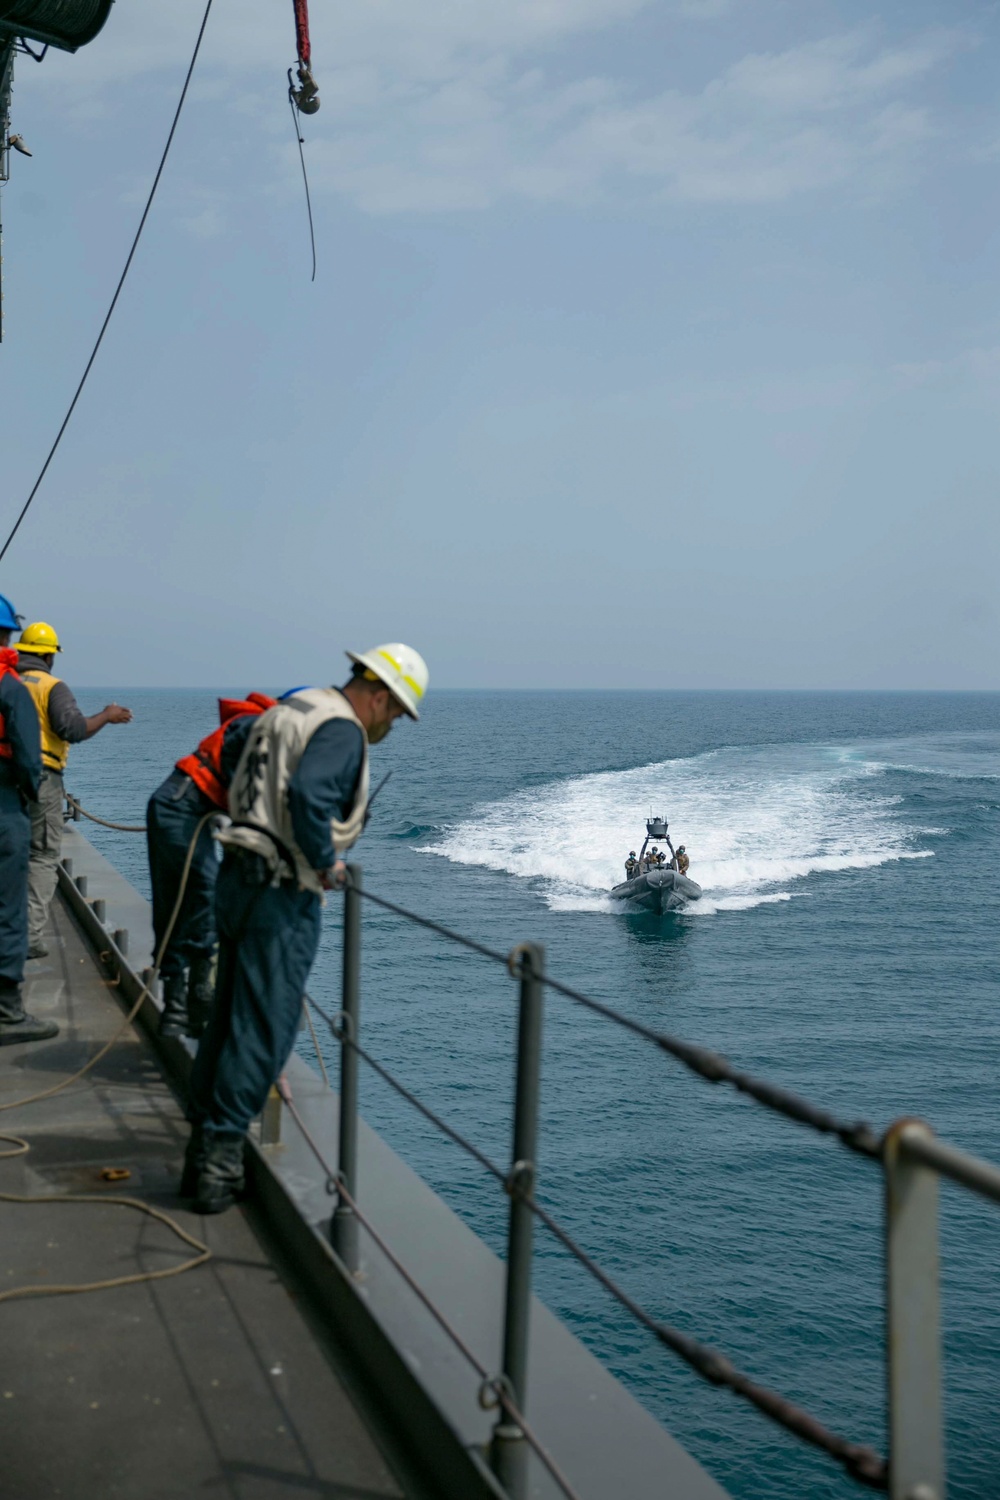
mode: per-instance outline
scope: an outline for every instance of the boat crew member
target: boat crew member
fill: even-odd
[[[26,627],[18,643],[19,671],[37,709],[41,735],[42,776],[37,803],[31,807],[31,844],[29,878],[29,958],[45,957],[48,952],[44,939],[49,908],[56,888],[61,851],[64,800],[63,777],[70,745],[90,738],[108,724],[129,723],[133,717],[129,710],[113,703],[91,717],[84,716],[67,684],[51,673],[55,655],[62,650],[56,631],[43,621]]]
[[[687,873],[690,863],[684,845],[679,845],[672,863],[677,872],[683,875]]]
[[[7,597],[0,595],[0,1046],[47,1039],[58,1035],[58,1025],[36,1019],[23,1011],[22,988],[28,945],[28,881],[31,840],[31,821],[28,809],[35,805],[42,773],[39,720],[30,694],[17,675],[17,651],[10,647],[11,635],[20,628],[21,621]]]
[[[639,868],[639,864],[634,850],[631,850],[625,864],[625,872],[626,880],[630,880],[638,874]]]
[[[198,1213],[227,1210],[242,1190],[244,1141],[251,1120],[260,1113],[293,1048],[305,987],[318,946],[323,891],[341,886],[345,875],[343,857],[363,831],[368,798],[368,747],[384,739],[399,716],[417,719],[428,680],[427,666],[416,651],[395,642],[361,654],[347,653],[355,667],[343,689],[306,689],[250,722],[228,796],[232,824],[218,838],[225,851],[217,883],[218,967],[214,1006],[191,1073],[189,1117],[194,1129],[186,1152],[181,1194],[194,1197]]]
[[[179,896],[181,880],[199,821],[212,812],[228,813],[228,786],[246,739],[238,728],[248,716],[256,716],[274,706],[277,699],[251,692],[245,700],[219,699],[220,725],[200,742],[196,750],[176,763],[174,770],[150,797],[147,809],[147,842],[152,891],[155,951],[160,957],[160,975],[163,987],[163,1006],[160,1035],[200,1037],[204,1032],[213,995],[213,961],[216,943],[215,888],[220,863],[209,823],[202,828],[189,866],[183,899],[165,953],[159,953]]]
[[[652,870],[659,868],[661,860],[658,848],[655,845],[651,850],[647,860],[647,869]]]

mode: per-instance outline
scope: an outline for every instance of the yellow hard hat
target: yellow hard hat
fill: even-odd
[[[56,631],[46,622],[36,622],[25,627],[17,644],[19,650],[44,655],[62,651]]]

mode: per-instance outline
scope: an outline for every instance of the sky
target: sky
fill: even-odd
[[[253,686],[343,680],[343,650],[405,639],[427,656],[432,688],[998,688],[1000,300],[1000,14],[973,0],[581,0],[312,0],[313,62],[323,107],[302,125],[317,228],[318,276],[312,284],[306,212],[284,74],[295,58],[291,0],[215,0],[196,77],[144,239],[90,382],[29,516],[0,568],[0,588],[29,620],[48,619],[66,642],[60,669],[73,685]],[[15,157],[3,198],[5,328],[0,353],[0,522],[5,533],[29,491],[83,367],[128,250],[192,50],[204,0],[118,0],[103,33],[82,51],[17,62],[12,123],[35,154]]]

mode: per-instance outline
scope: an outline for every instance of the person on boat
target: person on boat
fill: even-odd
[[[661,859],[658,848],[655,845],[651,850],[646,862],[648,870],[654,870],[660,867]]]
[[[181,1194],[193,1198],[197,1213],[216,1213],[228,1209],[243,1190],[244,1137],[285,1065],[295,1039],[308,976],[318,948],[323,892],[342,887],[346,874],[344,856],[363,831],[368,801],[368,753],[404,714],[416,721],[429,679],[423,657],[406,645],[392,642],[361,654],[347,653],[354,666],[350,680],[341,688],[307,689],[287,698],[268,712],[250,721],[228,795],[231,824],[218,838],[225,852],[217,883],[218,967],[214,1005],[191,1073],[188,1117],[193,1128],[186,1152]]]
[[[672,868],[682,875],[686,874],[689,868],[690,861],[685,849],[685,845],[679,845],[671,862]]]
[[[43,1040],[59,1035],[56,1023],[39,1020],[24,1012],[22,989],[28,946],[28,884],[31,841],[31,810],[36,804],[42,771],[39,719],[30,693],[18,677],[18,653],[9,646],[12,634],[20,629],[21,622],[9,600],[0,594],[0,1046]]]
[[[36,706],[41,736],[42,776],[37,802],[31,807],[31,843],[29,877],[29,958],[46,957],[45,931],[51,902],[55,892],[61,855],[64,797],[63,776],[71,745],[91,738],[107,725],[131,723],[132,712],[112,702],[95,715],[84,716],[69,686],[52,672],[55,657],[62,649],[56,630],[43,621],[26,626],[18,643],[18,671]]]
[[[213,963],[216,944],[215,891],[219,862],[210,822],[198,823],[215,812],[227,813],[230,780],[245,742],[238,730],[242,721],[274,707],[277,699],[253,692],[244,699],[219,699],[219,726],[202,740],[195,751],[181,759],[149,799],[147,810],[147,845],[153,901],[154,952],[160,957],[163,1006],[159,1029],[161,1035],[201,1037],[205,1029],[213,995]],[[173,915],[195,833],[199,833],[190,861],[181,907],[173,924],[168,945],[161,955],[161,948]]]
[[[636,852],[631,850],[625,864],[625,873],[626,881],[633,878],[639,873],[639,863],[636,857]]]

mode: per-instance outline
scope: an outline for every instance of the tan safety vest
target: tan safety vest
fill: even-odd
[[[49,699],[54,688],[61,680],[44,670],[32,669],[20,672],[21,678],[34,700],[40,723],[41,750],[43,767],[62,773],[66,765],[70,746],[68,742],[54,733],[49,719],[48,708]]]
[[[218,835],[220,843],[229,848],[245,849],[262,856],[275,876],[284,868],[295,875],[300,888],[322,892],[322,883],[297,844],[288,803],[288,787],[310,740],[321,725],[333,719],[344,719],[357,725],[364,738],[364,754],[354,803],[344,823],[331,818],[331,837],[338,858],[353,846],[363,830],[369,787],[367,736],[347,699],[336,689],[305,689],[259,716],[251,729],[232,780],[229,793],[229,813],[234,823]],[[294,872],[288,870],[289,861],[294,861]]]

